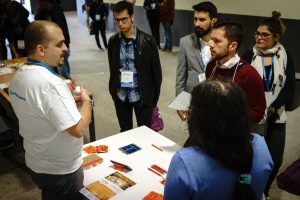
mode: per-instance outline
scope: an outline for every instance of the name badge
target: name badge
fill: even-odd
[[[18,40],[17,43],[18,49],[25,49],[25,45],[24,40]]]
[[[273,92],[265,92],[266,104],[267,108],[274,102],[275,98],[273,94],[271,93]]]
[[[96,21],[100,21],[100,15],[98,14],[96,15],[95,16]]]
[[[134,84],[133,86],[133,72],[129,71],[121,71],[121,87],[124,88],[133,88]]]
[[[199,83],[200,83],[206,80],[205,73],[202,73],[198,75]]]
[[[154,10],[156,8],[156,4],[155,3],[151,3],[151,8]]]

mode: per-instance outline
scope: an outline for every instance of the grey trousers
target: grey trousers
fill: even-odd
[[[33,180],[38,186],[42,191],[42,199],[45,200],[77,200],[82,199],[82,195],[78,192],[83,186],[83,170],[82,165],[79,169],[74,172],[70,174],[60,175],[44,174],[36,173],[29,169],[30,173],[31,176]]]

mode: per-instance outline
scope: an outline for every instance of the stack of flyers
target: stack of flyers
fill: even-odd
[[[116,172],[113,173],[107,176],[88,185],[80,190],[80,194],[81,193],[90,200],[106,200],[118,194],[135,185],[136,183],[129,178],[116,171]]]

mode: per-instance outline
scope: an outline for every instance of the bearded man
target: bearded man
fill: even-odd
[[[217,22],[217,9],[215,5],[210,2],[206,1],[197,4],[193,6],[194,12],[194,23],[195,31],[191,34],[184,37],[180,39],[180,48],[179,53],[176,80],[176,95],[180,94],[183,90],[184,91],[191,93],[192,89],[202,81],[205,79],[205,68],[207,64],[211,59],[210,47],[209,47],[208,43],[210,40],[210,35],[213,24]],[[177,112],[183,121],[187,115],[186,111],[177,111]]]

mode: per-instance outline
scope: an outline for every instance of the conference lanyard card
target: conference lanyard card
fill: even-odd
[[[201,83],[201,82],[205,81],[206,78],[205,73],[202,73],[198,75],[199,83]]]
[[[121,87],[124,88],[133,88],[134,84],[133,86],[133,72],[129,71],[121,71]]]
[[[18,40],[17,43],[18,49],[25,49],[25,45],[24,40]]]
[[[100,16],[101,15],[97,14],[95,16],[96,21],[100,21]]]
[[[142,148],[134,144],[130,144],[119,148],[120,151],[128,155],[133,153],[141,149]]]
[[[155,3],[151,3],[151,8],[154,10],[156,8],[156,4]]]

